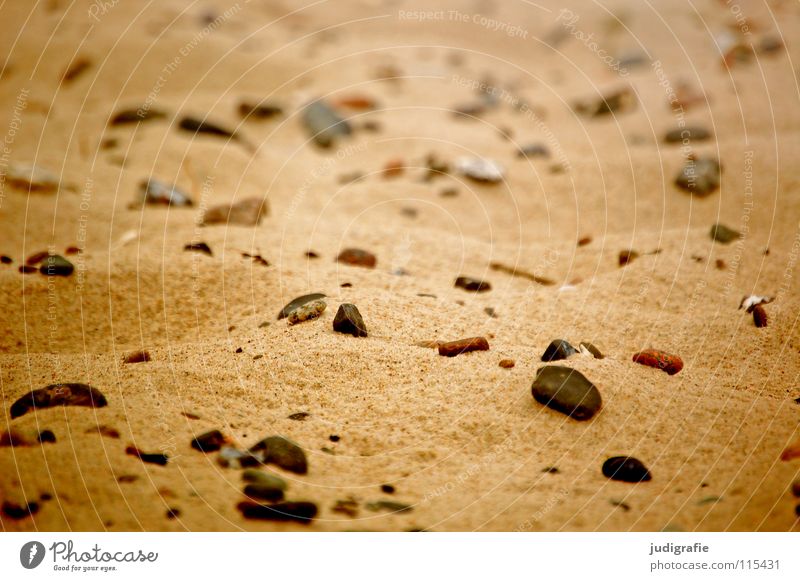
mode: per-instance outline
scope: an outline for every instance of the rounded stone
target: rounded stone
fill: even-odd
[[[540,368],[532,385],[532,395],[536,401],[577,420],[588,420],[602,408],[602,399],[599,391],[588,379],[579,372],[568,367],[552,365]]]

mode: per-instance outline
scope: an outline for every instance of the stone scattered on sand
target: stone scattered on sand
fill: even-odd
[[[654,349],[647,349],[633,355],[633,361],[640,364],[660,369],[671,375],[676,374],[682,370],[683,366],[683,361],[679,356],[670,354],[666,352]]]
[[[577,354],[578,350],[573,347],[570,343],[562,339],[558,339],[552,341],[548,346],[540,359],[544,362],[548,362],[566,359],[573,355]]]
[[[381,500],[365,504],[365,508],[373,512],[385,511],[395,513],[409,512],[413,510],[413,507],[407,504],[396,502],[394,501]]]
[[[796,497],[800,498],[800,479],[797,479],[792,483],[791,488],[791,493]]]
[[[509,369],[515,367],[515,361],[512,359],[502,359],[499,363],[500,368]]]
[[[350,109],[363,111],[375,109],[377,106],[376,100],[370,96],[354,94],[341,97],[335,100],[335,104],[338,106]]]
[[[354,304],[344,303],[340,305],[333,322],[333,330],[340,333],[349,334],[355,337],[368,337],[367,329],[360,313]]]
[[[0,263],[5,264],[12,264],[14,260],[10,257],[6,255],[0,255]]]
[[[191,447],[196,450],[206,453],[218,451],[221,447],[227,443],[227,439],[220,431],[215,429],[204,433],[194,438],[191,442]]]
[[[130,445],[125,450],[126,454],[139,458],[142,462],[156,464],[156,465],[165,466],[168,462],[168,455],[161,453],[150,453],[144,452],[132,445]]]
[[[0,508],[0,509],[4,515],[14,520],[20,520],[24,518],[31,517],[39,511],[39,504],[34,501],[23,504],[19,504],[8,500],[4,500]]]
[[[25,259],[25,265],[36,266],[42,263],[51,254],[47,251],[39,251],[32,254]]]
[[[69,65],[63,74],[61,79],[62,83],[67,84],[73,82],[91,68],[92,63],[88,58],[80,56],[74,59]]]
[[[284,491],[287,489],[287,484],[285,480],[277,475],[257,469],[245,469],[242,474],[242,480],[248,483],[266,486]]]
[[[286,470],[300,474],[304,474],[308,472],[308,467],[305,453],[300,446],[288,439],[281,436],[271,436],[260,441],[250,448],[249,452],[260,457],[263,464],[274,464]]]
[[[12,163],[8,168],[5,178],[6,183],[12,187],[21,190],[38,193],[54,193],[59,190],[60,182],[59,177],[49,170],[38,166],[20,163]]]
[[[289,316],[290,313],[296,309],[310,302],[325,298],[327,295],[320,293],[310,293],[312,294],[303,295],[294,299],[284,306],[278,314],[277,319],[280,320]]]
[[[319,318],[325,310],[327,306],[324,300],[317,299],[303,305],[293,310],[287,318],[289,325],[295,325],[299,323]]]
[[[302,115],[302,121],[306,128],[310,136],[318,146],[325,148],[332,146],[338,139],[346,136],[352,133],[351,124],[341,117],[329,106],[324,102],[319,100],[311,103],[304,108]]]
[[[573,108],[577,112],[588,117],[601,117],[612,114],[624,113],[636,109],[637,105],[637,99],[635,94],[630,87],[624,87],[597,98],[587,100],[576,103]]]
[[[377,261],[376,256],[370,252],[362,249],[354,248],[346,248],[337,257],[337,262],[353,266],[357,266],[367,268],[375,268]]]
[[[603,359],[604,357],[603,353],[595,346],[589,342],[582,342],[578,345],[582,353],[585,351],[592,356],[597,359]]]
[[[621,251],[618,256],[618,263],[620,267],[627,265],[640,256],[639,252],[630,249]]]
[[[237,506],[244,518],[251,519],[278,521],[288,521],[297,522],[303,524],[309,524],[316,515],[318,511],[317,506],[313,502],[303,501],[281,502],[273,504],[265,505],[249,501],[242,501]]]
[[[783,461],[789,461],[800,457],[800,440],[797,440],[786,447],[783,451],[780,458]]]
[[[753,307],[752,313],[755,326],[759,328],[767,327],[768,323],[768,317],[766,312],[763,306],[760,304]]]
[[[396,490],[394,486],[390,484],[382,484],[380,488],[382,492],[386,493],[387,494],[394,494]]]
[[[279,105],[261,102],[256,103],[251,101],[242,101],[238,107],[239,115],[243,118],[249,120],[258,120],[258,121],[271,119],[283,115],[283,108]]]
[[[642,462],[635,458],[624,456],[618,456],[607,459],[602,466],[602,471],[603,475],[610,479],[619,481],[630,482],[642,482],[651,480],[651,475],[649,471]]]
[[[539,275],[497,262],[493,262],[489,265],[491,269],[496,271],[503,272],[512,276],[523,278],[544,286],[550,286],[555,285],[555,281]]]
[[[74,270],[74,266],[72,263],[62,256],[53,254],[48,256],[40,266],[39,270],[41,274],[48,276],[68,276],[72,274]]]
[[[487,281],[465,276],[459,276],[455,281],[454,286],[457,288],[461,288],[467,291],[476,292],[485,292],[491,290],[491,284]]]
[[[213,252],[207,243],[203,242],[198,242],[194,243],[189,243],[183,246],[184,251],[188,251],[199,252],[204,253],[210,256],[213,256]]]
[[[183,206],[192,206],[193,202],[188,195],[174,185],[170,185],[153,179],[141,181],[139,187],[141,201],[146,204],[153,205],[164,205],[180,207]]]
[[[310,416],[311,415],[307,412],[300,412],[292,414],[288,417],[288,419],[296,421],[303,421],[307,420]]]
[[[257,226],[261,221],[264,216],[268,215],[268,203],[264,198],[250,197],[231,204],[222,204],[210,208],[203,214],[202,223],[203,226],[222,224],[246,226]]]
[[[57,440],[55,434],[50,429],[46,429],[40,431],[37,436],[37,441],[40,443],[55,443]]]
[[[549,365],[538,369],[532,387],[532,395],[536,401],[577,420],[588,420],[602,408],[602,398],[596,387],[584,376],[576,370],[563,366]]]
[[[715,241],[724,244],[728,244],[741,238],[742,234],[738,231],[719,223],[712,225],[710,232],[710,237]]]
[[[473,337],[454,341],[439,343],[438,348],[439,355],[448,357],[452,357],[473,351],[488,351],[490,348],[487,339],[483,337]]]
[[[546,145],[539,143],[533,143],[521,147],[516,155],[521,158],[546,158],[550,157],[550,150]]]
[[[60,384],[53,384],[43,388],[32,391],[16,400],[10,408],[10,414],[12,419],[25,415],[28,411],[58,406],[104,407],[108,404],[105,396],[97,389],[88,385],[79,383],[62,383]]]
[[[476,182],[489,184],[501,182],[504,178],[505,172],[504,168],[498,163],[489,159],[474,157],[476,158],[462,158],[456,161],[456,169],[462,175]]]
[[[404,161],[400,158],[396,158],[388,161],[383,167],[382,174],[384,178],[390,178],[397,177],[403,174],[405,167]]]
[[[119,126],[135,124],[148,121],[162,120],[167,118],[167,114],[157,109],[141,107],[134,109],[124,109],[119,111],[112,116],[109,121],[109,126]]]
[[[704,128],[699,126],[688,126],[681,128],[676,128],[668,131],[665,135],[664,142],[670,144],[687,143],[691,141],[699,142],[707,140],[712,137],[711,132]]]
[[[705,158],[688,159],[676,178],[675,183],[677,186],[694,195],[701,197],[706,197],[718,189],[721,179],[721,167],[718,161],[712,158],[704,157]]]
[[[250,483],[244,487],[244,494],[251,499],[273,502],[283,500],[284,494],[284,490],[281,488],[272,486],[268,484],[258,483]]]
[[[178,126],[180,130],[194,134],[200,134],[204,135],[232,139],[237,139],[238,137],[234,131],[226,129],[212,122],[191,116],[185,116],[179,121]]]
[[[147,362],[151,362],[151,357],[150,353],[146,350],[136,350],[124,354],[122,359],[123,363],[127,364],[131,364]]]

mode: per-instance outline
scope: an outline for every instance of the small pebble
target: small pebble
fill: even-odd
[[[50,171],[37,166],[25,164],[13,163],[8,168],[5,178],[7,183],[12,187],[17,189],[34,193],[54,193],[59,190],[60,183],[59,176]]]
[[[550,157],[550,152],[546,145],[538,143],[526,145],[519,149],[517,156],[521,158],[546,158]]]
[[[355,337],[368,337],[367,329],[360,313],[355,305],[347,303],[343,303],[339,307],[333,322],[333,330],[340,333],[349,334]]]
[[[242,474],[242,478],[245,482],[266,486],[283,491],[287,490],[287,484],[284,479],[274,474],[262,470],[252,469],[245,469]]]
[[[584,376],[576,370],[562,366],[550,365],[539,368],[536,373],[536,377],[532,385],[532,395],[537,402],[580,421],[588,420],[602,408],[602,398],[596,387]]]
[[[515,365],[515,361],[511,359],[504,359],[499,362],[499,366],[502,368],[507,369],[513,368]]]
[[[715,241],[724,244],[728,244],[742,237],[741,233],[722,224],[717,223],[712,226],[710,230],[710,237]]]
[[[541,358],[542,361],[547,362],[566,359],[573,355],[577,354],[579,352],[572,345],[565,340],[560,339],[554,340],[549,344]]]
[[[283,114],[283,108],[277,105],[266,103],[255,103],[248,101],[244,101],[239,104],[238,111],[240,116],[248,120],[265,120],[280,116]]]
[[[218,451],[227,441],[224,435],[218,430],[212,430],[195,437],[191,442],[191,447],[196,450],[207,453]]]
[[[337,500],[331,510],[336,513],[344,514],[352,518],[357,517],[359,512],[359,505],[357,501],[351,497],[346,499]]]
[[[375,255],[365,250],[354,248],[349,248],[342,251],[337,258],[337,262],[353,266],[357,266],[367,268],[376,268],[377,260]]]
[[[759,328],[767,327],[768,323],[768,317],[766,312],[763,306],[760,304],[753,307],[752,313],[755,326]]]
[[[319,147],[327,148],[334,144],[335,141],[352,133],[352,129],[349,123],[335,112],[332,108],[322,101],[318,100],[311,103],[304,108],[302,115],[302,121],[306,128],[310,136]]]
[[[791,491],[794,496],[800,498],[800,479],[794,481],[791,487]]]
[[[619,481],[630,482],[639,482],[651,480],[651,475],[647,468],[637,458],[622,456],[607,458],[602,467],[602,471],[603,475],[610,479]]]
[[[10,257],[5,255],[0,255],[0,263],[5,264],[12,264],[14,260]]]
[[[381,491],[387,494],[393,494],[395,491],[395,487],[392,485],[388,484],[384,484],[382,485],[381,486]]]
[[[699,126],[685,126],[687,127],[672,129],[665,134],[664,141],[670,144],[682,143],[687,140],[696,141],[703,141],[708,140],[712,136],[711,132],[704,128]]]
[[[12,419],[19,417],[27,413],[28,411],[58,406],[104,407],[108,404],[105,396],[97,389],[87,385],[78,383],[63,383],[50,385],[44,388],[34,390],[16,400],[10,408],[10,414]]]
[[[485,292],[491,290],[491,285],[489,282],[465,276],[459,276],[455,281],[454,286],[457,288],[461,288],[468,291],[477,292]]]
[[[628,264],[640,256],[640,254],[636,251],[631,249],[627,250],[620,251],[618,258],[618,263],[620,267],[624,266]]]
[[[317,514],[318,510],[316,504],[305,501],[283,502],[268,505],[264,505],[249,501],[244,501],[239,503],[237,507],[245,518],[252,519],[279,521],[291,521],[298,522],[302,524],[309,524]]]
[[[51,255],[40,265],[40,273],[47,276],[68,276],[72,274],[74,270],[74,266],[70,261],[59,255]]]
[[[307,412],[299,412],[297,413],[291,414],[288,418],[288,419],[296,421],[304,421],[310,417],[310,414]]]
[[[131,364],[147,362],[151,362],[151,357],[150,353],[146,350],[137,350],[125,354],[123,357],[123,363],[127,364]]]
[[[504,178],[505,171],[503,167],[493,160],[481,158],[463,158],[457,161],[456,166],[457,171],[463,175],[477,182],[491,184],[501,182]]]
[[[319,293],[313,293],[297,297],[284,306],[278,314],[277,319],[280,320],[289,316],[290,313],[296,309],[310,302],[327,297],[326,295]]]
[[[147,453],[143,452],[133,445],[127,447],[125,451],[127,455],[136,456],[144,462],[164,466],[168,463],[168,455],[161,453]]]
[[[660,369],[671,375],[676,374],[682,370],[683,366],[683,361],[679,356],[670,354],[663,351],[652,349],[648,349],[633,355],[633,361],[640,364]]]
[[[300,446],[288,439],[281,436],[272,436],[262,440],[248,450],[252,453],[261,452],[261,459],[264,464],[274,464],[286,470],[300,474],[305,474],[308,470],[308,466],[305,453]]]
[[[633,90],[629,87],[625,87],[600,97],[576,103],[573,108],[576,112],[589,117],[600,117],[616,113],[622,113],[634,110],[637,106],[637,100]]]
[[[718,161],[712,158],[700,158],[698,159],[689,159],[679,173],[675,180],[675,185],[690,193],[702,197],[708,196],[716,190],[720,184],[721,167]]]
[[[203,242],[199,242],[197,243],[189,243],[184,246],[184,251],[194,251],[204,253],[212,257],[213,253],[207,243]]]
[[[258,483],[252,483],[245,486],[244,493],[247,497],[257,500],[263,500],[272,502],[282,500],[284,496],[284,491],[282,488],[274,487],[268,484]]]
[[[409,512],[413,510],[412,506],[402,503],[392,501],[380,500],[381,501],[372,502],[365,505],[367,509],[373,512],[385,511],[390,512]]]
[[[473,337],[454,341],[441,343],[437,346],[439,355],[449,357],[454,357],[461,354],[473,351],[488,351],[490,348],[487,339],[483,337]]]
[[[1,507],[2,513],[11,519],[18,520],[32,516],[38,512],[39,508],[39,504],[36,502],[30,502],[24,505],[22,505],[6,500],[4,500]]]
[[[317,299],[303,305],[293,310],[289,315],[287,319],[289,325],[295,325],[299,323],[319,318],[326,309],[327,305],[322,299]]]
[[[37,438],[40,443],[56,443],[56,436],[50,429],[46,429],[39,432]]]

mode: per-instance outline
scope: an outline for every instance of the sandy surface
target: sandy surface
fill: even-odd
[[[5,131],[3,173],[16,163],[33,163],[61,176],[58,193],[29,193],[4,181],[0,190],[0,253],[14,260],[0,267],[0,386],[4,402],[0,430],[53,430],[57,443],[0,447],[0,501],[39,503],[37,514],[20,520],[0,515],[3,530],[798,530],[790,485],[800,471],[800,460],[780,461],[781,451],[800,436],[798,296],[800,108],[796,81],[800,12],[791,1],[617,3],[570,2],[577,19],[567,28],[561,2],[317,2],[71,2],[3,3],[0,131]],[[273,469],[288,481],[287,499],[315,501],[320,512],[311,526],[244,520],[235,506],[242,498],[241,473],[188,446],[193,436],[216,427],[243,448],[268,435],[284,435],[304,447],[310,468],[305,476]],[[529,389],[545,348],[554,338],[593,342],[607,355],[602,361],[578,354],[563,363],[584,373],[603,394],[603,411],[582,423],[534,402]],[[722,161],[722,188],[705,198],[692,197],[672,183],[688,152],[661,139],[682,121],[667,99],[681,81],[708,95],[682,117],[713,132],[715,139],[692,144],[692,152]],[[357,129],[327,152],[311,144],[299,116],[309,99],[374,98],[374,111],[338,109]],[[11,421],[10,404],[30,390],[66,381],[88,383],[105,393],[109,406],[45,408]],[[432,153],[451,164],[463,156],[485,156],[505,166],[505,182],[483,186],[454,173],[425,182],[425,158]],[[259,226],[197,226],[205,206],[266,195],[270,211]],[[745,43],[783,36],[788,47],[724,67],[714,38],[746,28]],[[196,201],[192,208],[136,207],[138,182],[151,176],[184,188]],[[636,109],[598,119],[577,115],[572,104],[627,85],[639,96]],[[79,246],[69,278],[19,273],[26,256],[48,249],[60,254]],[[275,315],[290,300],[309,291],[329,295],[322,319],[290,327]],[[649,467],[653,480],[636,484],[612,481],[600,474],[606,457],[634,455]],[[178,132],[176,119],[188,113],[236,130],[257,152],[235,141]],[[675,376],[631,362],[632,354],[648,346],[681,355],[686,367]],[[417,342],[487,336],[492,350],[447,358]],[[332,319],[342,301],[357,304],[371,334],[359,339],[333,332]],[[453,108],[480,100],[472,85],[484,81],[498,88],[499,102],[475,119],[456,118]],[[109,128],[112,113],[144,104],[167,113],[167,120]],[[285,115],[265,121],[242,120],[237,108],[244,97],[280,104]],[[736,307],[750,293],[774,295],[765,329]],[[346,246],[367,249],[378,257],[374,270],[335,263]],[[708,229],[718,221],[744,232],[742,240],[726,246],[712,241]],[[498,261],[554,280],[548,287],[489,268]],[[475,294],[452,286],[459,274],[487,279],[493,290]],[[125,454],[130,445],[171,456],[164,468]],[[634,54],[645,58],[623,76],[602,59]],[[548,146],[550,158],[519,159],[517,149],[533,142]],[[408,504],[413,510],[372,512],[367,505],[381,499]],[[148,349],[153,361],[123,365],[123,353]],[[65,69],[84,58],[89,66],[70,82],[60,83]],[[408,166],[401,175],[387,179],[380,171],[395,158]],[[185,243],[206,241],[214,256],[183,251]],[[354,499],[355,517],[332,510],[338,500]],[[618,253],[630,248],[642,255],[619,268]],[[411,10],[444,10],[423,23]],[[97,424],[117,429],[119,439],[98,435]],[[304,422],[286,419],[297,411],[311,414]],[[365,175],[358,183],[341,183],[356,171]],[[513,370],[497,366],[505,357],[517,361]],[[269,267],[241,254],[261,254]]]

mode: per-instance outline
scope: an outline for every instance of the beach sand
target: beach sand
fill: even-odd
[[[57,442],[0,447],[0,501],[38,509],[22,519],[0,513],[3,531],[359,530],[508,531],[799,530],[791,484],[800,474],[800,460],[781,460],[782,451],[800,438],[800,345],[797,259],[800,254],[800,112],[796,74],[800,12],[792,2],[615,3],[604,8],[593,2],[245,2],[18,2],[3,4],[0,131],[5,131],[0,196],[0,252],[14,262],[0,265],[0,386],[4,403],[0,431],[53,431]],[[306,451],[308,474],[264,467],[287,481],[286,500],[315,502],[319,512],[310,524],[243,519],[242,473],[189,446],[195,435],[217,428],[241,449],[271,435],[286,436]],[[582,372],[603,395],[602,412],[580,422],[534,401],[530,386],[552,339],[594,343],[606,358],[577,354],[560,363]],[[10,405],[29,391],[64,382],[88,383],[106,395],[107,407],[51,407],[11,419]],[[301,117],[306,103],[322,97],[354,127],[325,150],[312,142]],[[721,187],[704,197],[681,191],[674,182],[689,153],[721,161]],[[257,226],[199,224],[205,208],[251,197],[266,198],[269,212]],[[151,178],[175,184],[194,199],[191,208],[137,204],[139,182]],[[574,104],[622,88],[636,95],[632,110],[592,117],[576,112]],[[277,312],[299,294],[325,293],[327,308],[320,318],[291,326]],[[60,177],[58,192],[31,192],[7,179],[14,164],[34,164]],[[607,479],[600,467],[611,456],[632,456],[644,462],[653,479],[638,484]],[[491,158],[506,170],[500,184],[476,183],[452,169],[461,157]],[[48,249],[76,265],[68,277],[18,272],[28,256]],[[632,362],[633,354],[648,347],[678,354],[685,366],[676,376]],[[333,318],[342,302],[356,304],[370,333],[365,339],[334,332]],[[449,358],[417,343],[485,336],[491,348]],[[238,140],[181,132],[177,122],[187,114],[236,131]],[[758,328],[739,304],[747,294],[770,295],[768,327]],[[663,143],[666,130],[699,124],[714,136],[687,146]],[[284,114],[261,120],[240,117],[239,104],[246,100],[280,105]],[[116,127],[108,119],[122,109],[163,111],[165,118]],[[375,269],[336,262],[344,248],[363,248],[378,257]],[[730,38],[758,48],[725,66],[721,52]],[[708,232],[718,221],[744,234],[730,245],[713,241]],[[492,290],[475,294],[453,286],[459,275],[488,280]],[[684,83],[708,98],[680,107],[669,100]],[[170,457],[167,466],[146,463],[124,451],[130,446]],[[551,280],[548,286],[492,268],[493,262]],[[519,148],[541,143],[550,156],[521,158]],[[124,353],[147,349],[150,362],[123,364]],[[450,165],[447,173],[428,175],[429,154]],[[484,109],[460,118],[453,109],[479,103]],[[183,250],[196,241],[207,243],[214,255]],[[631,248],[640,256],[621,268],[618,254]],[[395,159],[404,167],[398,176],[382,172]],[[761,46],[775,37],[787,43],[771,52]]]

